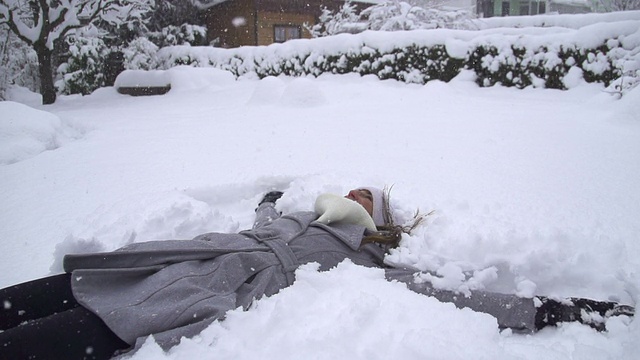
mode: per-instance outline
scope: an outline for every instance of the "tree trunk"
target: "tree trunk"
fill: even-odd
[[[54,103],[56,99],[56,94],[53,81],[52,64],[52,50],[43,44],[34,44],[34,49],[37,54],[39,65],[40,87],[40,92],[42,96],[42,100],[45,105]]]

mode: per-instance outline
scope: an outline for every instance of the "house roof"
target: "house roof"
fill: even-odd
[[[200,0],[196,2],[199,9],[207,9],[221,4],[232,0]]]
[[[198,0],[198,7],[202,9],[207,9],[234,0]],[[263,0],[262,2],[266,3],[270,3],[272,6],[276,5],[279,7],[288,7],[291,3],[296,1],[288,0]],[[381,3],[386,0],[352,0],[352,2],[357,3],[371,4],[372,5]],[[308,1],[306,1],[305,4],[307,7],[309,6]]]

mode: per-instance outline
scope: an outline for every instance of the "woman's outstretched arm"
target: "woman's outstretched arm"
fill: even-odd
[[[259,203],[258,207],[256,210],[256,218],[253,225],[253,229],[259,228],[268,224],[274,220],[278,219],[282,215],[275,208],[275,202],[284,194],[279,191],[272,191],[267,193]]]

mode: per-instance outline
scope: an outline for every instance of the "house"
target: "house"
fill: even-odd
[[[587,0],[477,0],[476,5],[476,12],[479,17],[508,16],[531,15],[550,13],[570,14],[585,13],[591,12],[591,3]]]
[[[317,23],[323,7],[335,11],[343,5],[346,0],[207,0],[200,0],[207,29],[209,43],[214,46],[229,48],[244,46],[258,46],[284,42],[291,39],[310,38],[312,34],[306,29],[305,24],[311,26]],[[531,15],[550,13],[578,13],[590,11],[589,0],[443,0],[449,8],[472,10],[475,6],[478,17]],[[353,4],[360,10],[385,0],[352,0]]]
[[[549,0],[549,12],[553,13],[566,14],[579,14],[588,13],[592,12],[592,2],[585,0]]]
[[[323,6],[333,10],[337,9],[344,4],[344,0],[286,0],[282,1],[274,0],[210,0],[204,11],[204,16],[208,32],[209,41],[212,45],[220,47],[231,47],[265,45],[301,38],[311,38],[310,32],[305,28],[305,24],[314,25],[322,11]],[[364,5],[371,5],[371,0],[360,2]]]

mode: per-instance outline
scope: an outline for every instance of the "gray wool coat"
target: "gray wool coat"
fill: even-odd
[[[72,291],[79,303],[99,316],[115,334],[131,345],[140,346],[146,336],[153,334],[156,342],[167,350],[182,338],[196,335],[213,322],[224,318],[226,311],[240,307],[247,308],[254,299],[272,295],[294,282],[294,270],[301,264],[318,261],[321,270],[327,270],[347,258],[357,264],[372,267],[383,267],[384,250],[375,244],[360,245],[366,229],[359,225],[333,223],[329,226],[313,221],[319,216],[313,212],[301,212],[281,217],[270,202],[259,206],[253,229],[234,234],[207,233],[190,240],[171,240],[134,243],[109,253],[78,254],[64,256],[64,270],[72,273]],[[533,330],[533,320],[535,309],[531,300],[508,295],[486,293],[468,298],[445,291],[434,290],[427,284],[414,284],[412,275],[416,269],[387,269],[387,279],[405,282],[412,290],[496,316],[501,327]]]
[[[79,303],[99,316],[115,334],[128,343],[133,344],[140,338],[152,334],[160,345],[166,348],[178,343],[182,336],[194,336],[215,320],[222,319],[227,311],[239,307],[247,308],[253,300],[274,294],[293,283],[295,269],[302,263],[319,262],[321,270],[327,270],[347,258],[358,264],[366,266],[382,266],[384,251],[376,245],[359,246],[366,228],[358,225],[333,223],[329,226],[313,221],[319,216],[313,212],[300,212],[281,217],[271,204],[265,203],[258,208],[254,229],[235,234],[207,233],[190,240],[171,240],[134,243],[109,253],[77,254],[64,256],[64,270],[72,273],[72,291]]]

